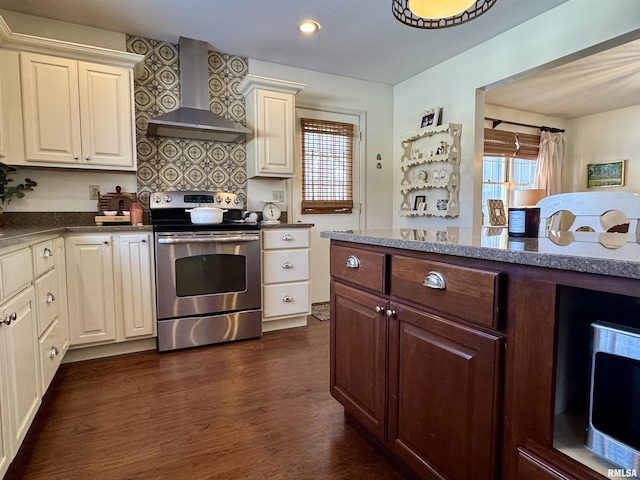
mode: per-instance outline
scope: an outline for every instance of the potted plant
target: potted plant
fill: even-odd
[[[25,196],[25,192],[34,190],[32,189],[38,184],[29,178],[25,178],[24,183],[14,184],[16,185],[10,185],[13,181],[9,174],[16,172],[16,168],[0,162],[0,213],[3,205],[8,205],[13,197],[22,198]]]

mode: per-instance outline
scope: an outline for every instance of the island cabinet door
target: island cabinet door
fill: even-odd
[[[380,440],[384,442],[386,425],[386,353],[387,323],[385,315],[385,301],[374,295],[334,282],[332,286],[331,338],[330,342],[331,356],[331,382],[330,391],[349,413]]]
[[[468,480],[494,480],[496,476],[496,461],[502,362],[502,338],[394,303],[391,303],[389,342],[389,423],[388,442],[391,449],[424,479]]]

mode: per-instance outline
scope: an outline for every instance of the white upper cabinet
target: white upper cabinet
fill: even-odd
[[[21,104],[19,57],[18,52],[5,50],[0,50],[0,160],[4,163],[10,163],[15,159],[24,158]]]
[[[91,63],[64,58],[26,52],[21,52],[21,72],[25,142],[25,164],[79,166],[83,168],[136,170],[133,102],[133,76],[131,68]]]
[[[247,75],[239,86],[239,92],[243,94],[246,100],[247,122],[247,127],[252,130],[252,134],[248,135],[246,148],[247,156],[247,177],[289,178],[294,176],[295,112],[295,95],[304,88],[304,84],[251,75]]]

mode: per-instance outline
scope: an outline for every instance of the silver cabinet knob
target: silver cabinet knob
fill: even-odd
[[[76,160],[80,159],[79,158],[78,155],[73,155],[73,159]]]
[[[285,295],[282,300],[284,302],[288,303],[293,301],[293,297],[290,295]]]
[[[293,236],[291,234],[287,233],[283,235],[282,238],[283,241],[289,241],[293,240]]]
[[[147,241],[146,237],[145,239],[144,237],[141,241],[142,243],[146,243]]]
[[[347,258],[347,260],[345,264],[347,268],[357,269],[360,265],[360,260],[356,257],[352,255]]]
[[[2,323],[8,326],[14,321],[16,321],[17,317],[17,313],[16,312],[12,312],[12,313],[7,315],[2,319],[0,323]]]
[[[54,346],[52,346],[49,353],[49,357],[53,359],[54,358],[58,356],[59,352],[58,348]]]
[[[109,245],[109,241],[108,240],[104,240],[103,243],[105,245]]]
[[[90,156],[88,155],[87,154],[84,158],[85,161],[89,161],[90,160]]]
[[[389,317],[393,317],[396,313],[396,311],[389,309],[387,309],[386,312],[386,316]]]
[[[55,301],[55,296],[50,292],[48,292],[46,296],[46,302],[49,303],[53,303],[51,302]]]
[[[53,256],[53,254],[51,250],[49,248],[45,247],[43,250],[43,257],[45,258],[49,258]]]
[[[446,290],[446,282],[444,276],[440,273],[435,271],[431,271],[424,277],[423,282],[423,286],[433,289],[437,289]]]
[[[375,312],[379,314],[385,311],[384,307],[377,305],[375,308]]]
[[[293,268],[293,266],[292,262],[288,261],[284,262],[282,265],[283,270],[284,269],[288,269]]]

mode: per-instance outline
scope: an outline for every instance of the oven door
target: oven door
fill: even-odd
[[[260,265],[260,234],[255,232],[232,231],[228,232],[183,232],[163,233],[158,231],[155,235],[157,306],[158,320],[221,313],[261,308]]]

